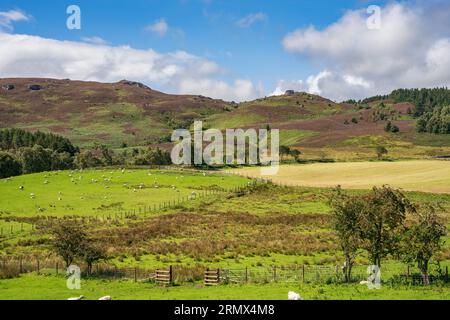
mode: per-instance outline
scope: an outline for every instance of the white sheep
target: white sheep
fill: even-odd
[[[111,296],[105,296],[100,298],[97,300],[107,301],[112,300]]]
[[[84,296],[82,295],[78,297],[73,297],[66,299],[68,300],[75,301],[84,299]]]
[[[299,294],[293,291],[289,291],[291,292],[288,292],[288,300],[304,300]]]

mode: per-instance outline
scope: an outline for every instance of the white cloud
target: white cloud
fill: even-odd
[[[251,26],[253,24],[257,22],[259,22],[266,21],[268,17],[267,16],[265,13],[259,12],[257,13],[253,13],[246,16],[236,22],[236,25],[241,28],[247,28]]]
[[[106,82],[115,82],[125,78],[145,83],[171,93],[185,93],[200,94],[216,98],[239,101],[254,98],[260,94],[258,90],[249,80],[237,80],[230,84],[216,78],[224,73],[221,67],[212,61],[201,58],[183,51],[167,53],[160,53],[153,50],[140,50],[125,46],[113,46],[71,41],[62,41],[35,36],[0,33],[0,74],[4,77],[36,77],[65,78]]]
[[[167,22],[163,18],[154,22],[153,24],[149,25],[145,28],[146,30],[155,34],[161,37],[165,36],[169,30],[169,26]]]
[[[107,45],[108,43],[107,41],[100,37],[96,36],[92,37],[84,37],[83,36],[82,41],[89,43],[100,45]]]
[[[24,21],[28,21],[32,18],[20,10],[9,10],[11,11],[0,12],[0,31],[4,30],[5,31],[12,31],[13,29],[13,23],[16,22]]]
[[[261,87],[255,87],[251,80],[236,79],[233,84],[229,84],[226,82],[219,80],[205,78],[203,79],[185,78],[180,81],[180,91],[189,94],[201,94],[207,92],[209,96],[218,97],[226,97],[226,100],[243,101],[252,100],[262,95],[264,91]]]
[[[414,6],[398,3],[393,3],[383,7],[381,12],[382,26],[380,30],[369,30],[366,25],[367,14],[365,10],[348,11],[341,19],[322,30],[317,30],[314,26],[289,33],[283,40],[283,46],[287,51],[307,57],[323,66],[328,74],[320,79],[312,78],[313,84],[308,89],[335,99],[359,98],[375,94],[386,93],[401,87],[419,87],[450,86],[450,12],[450,5],[443,2],[437,3],[429,5],[422,4]]]

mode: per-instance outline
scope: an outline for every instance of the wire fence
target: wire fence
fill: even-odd
[[[345,282],[344,275],[341,267],[332,265],[300,265],[298,266],[262,268],[232,268],[213,269],[218,274],[218,284],[244,284],[251,283],[255,284],[278,283],[328,284]],[[201,264],[190,266],[179,265],[162,267],[157,269],[134,267],[119,267],[106,262],[95,264],[90,270],[86,264],[77,264],[80,268],[83,277],[93,277],[102,279],[144,281],[158,283],[158,274],[170,274],[170,283],[164,284],[174,284],[193,283],[207,280],[206,275],[212,270]],[[34,272],[38,274],[57,275],[66,274],[66,267],[64,262],[58,258],[29,258],[1,257],[0,262],[0,279],[13,278],[26,273]],[[380,280],[384,283],[397,283],[417,285],[422,285],[424,279],[418,268],[404,264],[392,264],[381,268]],[[445,283],[450,283],[449,270],[449,265],[436,264],[429,270],[429,280],[430,284]],[[366,281],[369,277],[368,266],[359,265],[353,267],[352,276],[352,282]]]
[[[234,269],[221,269],[220,274],[220,279],[222,283],[236,284],[253,283],[268,283],[272,282],[291,283],[310,283],[314,284],[325,283],[341,283],[345,282],[344,274],[341,266],[325,265],[304,265],[295,267],[250,268]],[[385,266],[380,269],[380,277],[382,282],[400,282],[416,284],[423,284],[423,277],[418,268],[402,264],[393,266]],[[429,278],[430,283],[435,283],[439,282],[448,283],[450,282],[448,266],[438,265],[430,269]],[[359,265],[353,267],[351,281],[354,282],[366,281],[371,274],[366,266]]]
[[[60,217],[56,216],[38,215],[32,218],[10,217],[0,219],[0,240],[13,236],[19,235],[25,232],[30,232],[47,227],[62,221],[72,221],[84,223],[107,224],[123,224],[130,220],[136,220],[148,218],[159,212],[177,208],[193,201],[210,198],[214,196],[222,196],[233,192],[238,193],[242,192],[261,183],[268,183],[261,179],[255,179],[245,185],[228,188],[212,188],[204,190],[199,190],[192,192],[189,196],[177,197],[172,200],[164,201],[158,204],[137,206],[133,209],[125,210],[118,210],[114,212],[92,215],[73,215]]]

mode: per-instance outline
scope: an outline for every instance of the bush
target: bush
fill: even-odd
[[[8,153],[4,152],[0,152],[0,178],[6,178],[8,177],[20,175],[22,172],[22,166],[20,162],[16,160],[14,156]]]

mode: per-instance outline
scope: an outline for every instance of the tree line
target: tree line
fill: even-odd
[[[170,153],[164,150],[157,148],[134,148],[130,151],[127,149],[117,152],[103,145],[97,144],[88,149],[81,150],[70,142],[67,138],[54,134],[41,132],[32,133],[19,129],[4,129],[0,131],[0,178],[5,178],[18,175],[48,171],[107,166],[118,165],[166,165],[171,164]]]
[[[423,132],[435,134],[450,134],[450,104],[446,106],[440,106],[436,107],[430,111],[425,112],[417,121],[417,128],[418,132]]]
[[[365,104],[377,101],[388,100],[388,99],[392,100],[396,103],[409,102],[415,105],[414,116],[418,117],[427,112],[433,111],[434,108],[446,105],[450,105],[450,90],[444,86],[443,88],[399,89],[393,91],[387,95],[379,95],[360,100],[359,101],[351,100],[345,101],[346,103],[359,104]]]
[[[343,271],[346,282],[351,282],[352,268],[358,255],[365,251],[372,264],[381,268],[382,260],[390,256],[401,260],[409,264],[415,263],[421,272],[424,284],[429,285],[429,266],[432,259],[441,248],[443,242],[442,238],[447,234],[447,228],[440,220],[436,208],[429,206],[420,207],[412,203],[401,191],[386,186],[379,188],[374,187],[371,192],[363,195],[348,195],[338,188],[331,201],[333,209],[333,226],[339,240],[339,244],[345,259]]]

